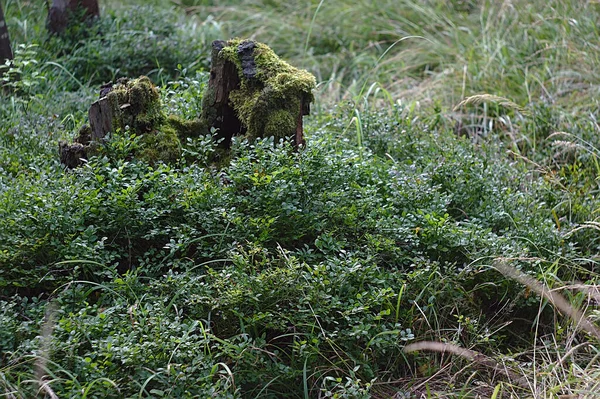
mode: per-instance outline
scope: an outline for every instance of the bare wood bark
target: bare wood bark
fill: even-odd
[[[77,143],[69,144],[64,141],[59,141],[59,154],[61,163],[70,169],[76,168],[78,166],[82,164],[82,159],[87,158],[84,144]]]
[[[112,109],[106,97],[103,97],[92,104],[88,113],[91,130],[91,141],[101,141],[108,133],[112,131],[113,114]]]
[[[113,110],[106,96],[112,89],[113,85],[112,82],[101,87],[100,98],[91,105],[88,112],[89,126],[84,125],[72,144],[62,141],[59,142],[59,154],[61,163],[70,169],[76,168],[82,164],[84,159],[87,159],[90,146],[94,143],[100,143],[113,128],[113,121],[114,115]]]
[[[294,144],[296,148],[301,145],[305,145],[305,141],[303,135],[303,104],[301,103],[298,115],[297,122],[296,130],[294,138]]]
[[[0,4],[0,77],[4,72],[5,68],[4,65],[7,60],[13,60],[13,55],[10,43],[10,40],[3,10],[1,3]]]
[[[303,116],[310,114],[310,99],[305,96],[302,96],[300,104],[299,116],[298,117],[295,137],[294,138],[294,144],[297,149],[300,145],[304,146],[305,142],[303,134]]]
[[[219,52],[225,47],[226,41],[214,41],[212,44],[212,61],[209,81],[207,91],[204,97],[202,107],[203,117],[207,122],[209,126],[217,129],[217,139],[220,143],[221,148],[229,148],[233,136],[245,132],[229,101],[229,93],[239,87],[240,81],[235,65],[219,56]]]

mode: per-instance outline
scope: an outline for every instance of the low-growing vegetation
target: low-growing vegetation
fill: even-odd
[[[47,35],[41,1],[8,0],[2,4],[16,57],[2,78],[0,105],[0,396],[10,398],[288,398],[432,398],[591,397],[600,385],[598,310],[598,183],[599,167],[598,84],[598,3],[569,1],[444,1],[318,2],[173,0],[127,3],[102,1],[101,19],[91,26],[74,26],[65,35]],[[59,162],[59,141],[74,142],[103,83],[123,77],[134,79],[117,87],[124,92],[141,83],[152,92],[157,118],[141,130],[178,133],[201,115],[213,40],[238,36],[268,43],[282,59],[317,76],[314,107],[304,122],[306,144],[297,149],[285,138],[237,136],[225,151],[216,139],[217,131],[178,136],[174,151],[163,157],[154,139],[125,120],[81,166],[69,170]],[[131,104],[117,99],[115,109]]]

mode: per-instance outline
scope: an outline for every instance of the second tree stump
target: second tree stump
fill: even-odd
[[[217,129],[217,138],[222,148],[229,148],[233,135],[246,134],[251,138],[272,136],[277,139],[291,137],[295,147],[304,144],[302,117],[310,113],[310,104],[314,99],[312,92],[316,85],[315,77],[307,71],[295,68],[279,58],[267,45],[250,40],[233,39],[228,41],[215,41],[212,45],[212,62],[209,83],[203,98],[201,120],[204,125]]]

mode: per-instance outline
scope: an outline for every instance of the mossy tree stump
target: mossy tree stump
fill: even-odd
[[[100,98],[91,105],[89,112],[89,124],[81,128],[73,144],[59,143],[60,161],[70,169],[79,166],[90,156],[98,153],[109,134],[121,134],[126,131],[138,138],[132,155],[150,163],[178,161],[182,152],[182,142],[189,138],[210,134],[216,129],[216,139],[222,149],[229,149],[233,135],[245,134],[250,139],[261,137],[290,138],[296,148],[304,144],[303,125],[303,116],[308,115],[313,97],[312,91],[316,85],[314,76],[306,71],[295,68],[283,61],[266,45],[248,40],[236,39],[228,41],[214,41],[212,48],[212,64],[209,82],[203,97],[200,118],[189,121],[173,116],[167,116],[162,106],[158,90],[146,76],[135,79],[119,79],[116,84],[110,83],[101,87]]]
[[[217,130],[216,136],[222,148],[230,148],[232,136],[246,134],[251,138],[272,136],[278,139],[291,137],[295,147],[304,144],[303,123],[303,116],[310,113],[310,104],[314,99],[312,92],[316,85],[314,76],[306,71],[298,69],[281,60],[267,45],[250,40],[233,39],[229,41],[215,41],[212,45],[212,61],[209,83],[203,98],[201,120],[203,124]]]
[[[158,90],[147,77],[143,76],[136,79],[119,79],[116,84],[110,83],[101,87],[100,98],[91,105],[88,115],[90,124],[83,126],[72,144],[63,142],[59,143],[59,151],[61,162],[69,168],[73,168],[82,164],[83,160],[97,153],[100,144],[104,143],[109,134],[128,131],[141,139],[134,155],[151,163],[159,161],[170,162],[175,161],[181,156],[181,144],[179,138],[180,131],[185,131],[189,136],[202,129],[194,122],[181,121],[174,117],[167,117],[163,109]]]

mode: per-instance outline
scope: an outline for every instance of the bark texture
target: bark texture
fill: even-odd
[[[91,129],[91,136],[89,140],[99,142],[113,129],[113,110],[108,100],[105,96],[91,104],[88,115]]]
[[[240,80],[237,71],[236,65],[219,56],[220,51],[226,46],[226,42],[221,40],[212,42],[211,68],[208,86],[207,90],[203,98],[202,111],[203,118],[207,120],[209,126],[217,130],[217,134],[216,139],[220,142],[220,146],[224,148],[229,148],[231,143],[231,138],[236,135],[246,133],[240,121],[236,116],[235,112],[229,101],[229,96],[232,90],[239,88]]]
[[[13,60],[13,55],[10,43],[10,39],[1,3],[0,4],[0,76],[4,73],[6,60]]]
[[[89,125],[84,125],[79,131],[77,136],[72,144],[63,141],[59,142],[59,154],[61,163],[71,170],[83,164],[90,154],[94,150],[93,146],[102,141],[113,129],[114,115],[113,108],[108,100],[107,95],[112,91],[113,83],[111,82],[101,87],[99,99],[92,103],[88,112]]]

